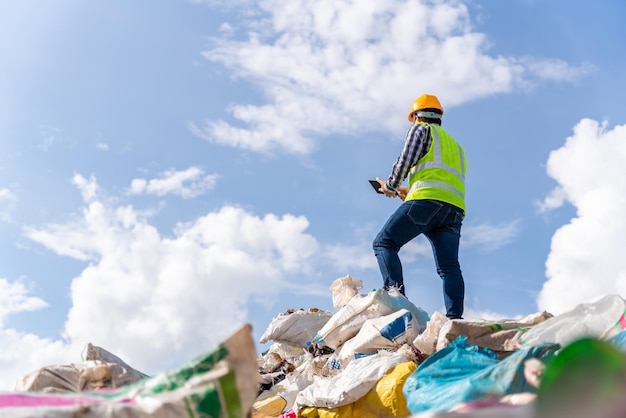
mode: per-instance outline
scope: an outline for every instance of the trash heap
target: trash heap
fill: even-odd
[[[139,372],[105,349],[88,344],[86,360],[75,364],[47,366],[26,375],[18,381],[14,393],[0,393],[0,416],[8,418],[29,417],[128,417],[312,418],[389,417],[435,418],[511,417],[520,418],[613,418],[626,416],[626,301],[618,295],[609,295],[577,306],[570,311],[557,316],[542,311],[522,318],[493,321],[466,319],[449,320],[440,311],[429,315],[394,289],[361,293],[362,282],[347,275],[334,281],[331,287],[335,312],[312,308],[285,311],[273,319],[258,342],[273,344],[261,355],[256,350],[251,327],[248,323],[212,350],[175,369],[151,377]]]
[[[118,357],[104,349],[89,344],[87,359],[79,363],[47,366],[30,373],[18,380],[14,393],[0,393],[0,418],[81,418],[124,417],[128,418],[167,417],[220,417],[237,418],[249,416],[258,390],[258,369],[256,363],[257,355],[250,325],[246,324],[217,347],[176,369],[149,376],[135,370]]]
[[[316,309],[287,311],[272,319],[259,343],[273,342],[269,349],[257,357],[261,379],[259,391],[253,405],[253,417],[308,418],[373,417],[540,417],[626,417],[626,301],[618,295],[609,295],[588,303],[579,305],[569,312],[556,316],[546,312],[539,312],[519,319],[485,320],[450,320],[438,311],[429,315],[395,290],[375,290],[360,294],[361,281],[348,276],[334,280],[332,285],[334,313]]]

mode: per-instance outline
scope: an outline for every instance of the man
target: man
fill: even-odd
[[[398,253],[403,246],[420,234],[424,234],[431,244],[437,271],[443,282],[443,292],[447,318],[455,319],[463,317],[465,287],[458,259],[461,224],[465,214],[465,176],[467,164],[464,150],[441,126],[443,109],[437,97],[433,95],[423,94],[414,101],[408,115],[408,120],[413,124],[407,132],[404,146],[386,182],[377,177],[381,190],[387,197],[399,197],[404,201],[391,216],[373,241],[373,248],[384,282],[384,288],[396,287],[405,295],[405,289],[402,268]],[[408,177],[408,187],[401,187],[402,182]]]

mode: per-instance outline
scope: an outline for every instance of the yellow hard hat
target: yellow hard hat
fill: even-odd
[[[441,117],[444,112],[442,107],[437,97],[433,95],[423,94],[415,99],[408,114],[408,118],[409,122],[413,122],[413,117],[414,113],[424,109],[432,109],[434,113],[435,109],[439,111],[438,114],[432,113],[429,115],[423,115],[426,117]]]

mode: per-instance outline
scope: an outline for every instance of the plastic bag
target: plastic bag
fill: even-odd
[[[395,312],[392,307],[392,302],[386,291],[379,289],[370,292],[366,295],[359,294],[354,297],[336,313],[330,319],[318,332],[311,342],[315,343],[322,344],[335,349],[351,338],[355,336],[361,328],[364,322],[369,319],[383,316]]]
[[[329,321],[333,314],[328,311],[315,308],[311,308],[308,310],[289,310],[285,313],[281,313],[271,321],[264,333],[258,341],[263,344],[271,340],[297,346],[304,347],[307,341],[311,341],[319,330]]]
[[[430,319],[428,313],[414,304],[405,296],[400,293],[396,287],[393,287],[387,291],[391,303],[390,307],[393,312],[397,311],[401,309],[406,309],[412,312],[418,324],[418,334],[424,331]],[[387,302],[384,299],[382,303]]]
[[[255,349],[250,325],[246,325],[211,352],[198,357],[187,364],[173,371],[165,372],[113,391],[82,392],[78,394],[12,393],[0,394],[0,415],[4,418],[39,417],[85,417],[106,417],[149,418],[212,416],[238,418],[248,415],[258,390],[258,374]]]
[[[43,367],[24,376],[16,382],[15,391],[20,392],[30,391],[52,393],[71,393],[101,389],[119,388],[139,381],[147,376],[131,367],[118,357],[103,349],[89,343],[86,348],[87,353],[86,361],[64,365],[51,365]]]
[[[294,412],[305,406],[334,408],[353,403],[367,394],[374,386],[390,369],[399,364],[411,360],[404,351],[391,352],[381,351],[379,353],[354,360],[339,374],[333,377],[318,377],[314,382],[299,393],[294,404]]]
[[[487,349],[482,349],[474,345],[468,346],[465,338],[459,338],[455,342],[426,359],[406,381],[403,390],[409,411],[414,414],[429,410],[446,411],[458,404],[482,398],[488,396],[501,397],[508,394],[527,392],[533,392],[536,388],[527,382],[524,373],[526,360],[536,358],[542,360],[552,355],[560,347],[556,344],[544,344],[516,351],[501,362],[495,353]]]
[[[444,324],[450,321],[444,314],[438,311],[435,311],[428,322],[427,322],[425,330],[414,339],[413,343],[415,347],[423,353],[429,355],[435,352],[440,332]]]
[[[334,280],[330,287],[334,308],[338,308],[348,303],[350,299],[359,293],[359,291],[362,287],[362,280],[353,278],[348,274],[347,276]]]
[[[608,295],[588,303],[579,304],[572,310],[546,320],[530,329],[519,337],[517,345],[521,347],[526,347],[545,342],[551,342],[560,344],[564,346],[578,339],[588,337],[606,339],[618,334],[626,328],[626,319],[624,315],[626,310],[626,303],[623,298],[618,295]]]
[[[336,358],[341,363],[341,368],[345,368],[354,358],[360,354],[373,354],[382,349],[395,349],[405,344],[412,343],[413,339],[417,336],[418,328],[417,321],[411,312],[405,309],[390,314],[379,318],[373,318],[366,321],[356,336],[347,341],[340,347]]]
[[[417,366],[414,362],[404,362],[395,366],[384,375],[366,395],[353,403],[335,408],[315,407],[303,407],[299,412],[299,416],[305,418],[332,418],[355,417],[363,418],[386,417],[408,417],[410,413],[407,408],[402,390],[404,383],[410,374],[414,372]]]
[[[499,352],[506,352],[515,351],[517,348],[516,344],[519,337],[533,327],[552,317],[552,315],[546,312],[541,312],[518,319],[503,319],[494,321],[466,320],[451,320],[442,325],[437,342],[436,351],[441,350],[453,341],[459,336],[463,336],[467,337],[467,344],[473,344]]]

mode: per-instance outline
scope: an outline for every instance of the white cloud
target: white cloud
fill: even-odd
[[[186,199],[197,197],[214,187],[219,176],[217,174],[205,175],[201,168],[192,166],[185,170],[179,171],[171,169],[160,174],[160,178],[147,180],[142,178],[133,179],[129,190],[129,194],[150,194],[158,196],[163,196],[169,194],[174,194]]]
[[[585,63],[578,67],[572,66],[566,62],[558,59],[539,59],[531,57],[527,57],[520,59],[524,66],[530,70],[530,73],[535,75],[540,80],[546,80],[560,82],[570,82],[574,83],[590,74],[596,70],[595,66]]]
[[[114,352],[135,367],[148,373],[179,365],[221,341],[241,323],[248,320],[248,301],[274,299],[278,292],[301,287],[297,279],[313,272],[310,262],[318,247],[316,240],[305,232],[309,223],[304,217],[270,214],[260,217],[237,207],[225,206],[188,223],[177,225],[171,236],[164,236],[140,213],[129,206],[121,207],[96,199],[88,201],[79,218],[60,224],[26,229],[26,236],[58,254],[89,261],[89,265],[73,281],[71,287],[71,303],[63,338],[77,346],[92,342]],[[92,182],[76,181],[77,187],[92,188]]]
[[[90,202],[95,200],[99,191],[99,188],[95,178],[92,174],[88,180],[81,175],[75,173],[72,179],[72,183],[78,187],[81,191],[84,202]]]
[[[33,311],[47,307],[47,303],[41,299],[36,297],[28,296],[29,290],[22,280],[11,283],[6,279],[0,277],[0,326],[4,325],[4,319],[8,316],[15,313],[29,311]]]
[[[409,104],[422,92],[436,93],[446,107],[525,87],[535,81],[573,81],[588,73],[588,66],[576,67],[556,59],[521,58],[487,55],[488,42],[484,34],[473,31],[471,17],[466,6],[459,1],[373,0],[323,2],[266,0],[248,3],[244,13],[257,13],[247,26],[232,28],[247,33],[245,41],[228,35],[215,39],[215,46],[203,53],[207,60],[226,66],[236,78],[244,79],[260,87],[267,100],[265,104],[232,104],[229,108],[235,123],[224,120],[206,120],[202,126],[190,122],[189,127],[198,136],[212,142],[267,153],[279,150],[289,153],[307,154],[314,149],[316,137],[333,133],[354,134],[379,130],[397,131]]]
[[[481,248],[485,251],[492,251],[505,245],[513,241],[519,232],[519,220],[509,222],[496,225],[489,224],[469,225],[464,225],[462,231],[461,246],[466,247],[476,247]]]
[[[0,351],[0,390],[5,392],[14,390],[16,381],[28,373],[50,365],[76,363],[81,361],[80,355],[86,344],[80,345],[68,344],[59,340],[55,341],[32,334],[20,332],[13,329],[0,329],[0,343],[2,347]]]
[[[556,187],[549,192],[542,202],[538,202],[536,205],[540,213],[544,213],[560,207],[566,202],[567,198],[565,191],[562,187]]]
[[[546,280],[538,297],[538,307],[556,314],[572,309],[575,305],[606,294],[619,293],[626,297],[626,262],[623,254],[626,247],[626,218],[623,212],[626,205],[626,183],[624,179],[624,166],[626,162],[626,124],[609,129],[607,124],[584,118],[575,126],[573,135],[568,138],[563,146],[550,154],[547,166],[548,174],[557,181],[556,193],[576,208],[576,217],[556,231],[552,239],[550,252],[546,262]]]
[[[81,347],[71,348],[61,341],[53,341],[41,338],[35,335],[21,332],[11,329],[4,329],[6,318],[11,315],[26,312],[36,311],[48,307],[47,303],[40,298],[29,295],[30,290],[22,278],[12,282],[0,277],[0,347],[0,390],[6,391],[13,390],[16,380],[29,372],[58,361],[70,362],[71,358],[67,353],[74,353],[74,360],[79,359]]]
[[[498,225],[484,224],[475,225],[469,224],[464,224],[462,230],[461,247],[466,248],[476,248],[483,251],[493,251],[513,241],[519,231],[519,222],[518,220]],[[362,239],[353,245],[345,244],[337,244],[329,246],[324,252],[337,270],[348,272],[359,270],[372,269],[378,272],[378,265],[372,249],[372,243],[377,231],[372,231],[369,241]],[[406,244],[401,251],[402,262],[412,262],[420,258],[426,258],[433,259],[432,248],[425,236],[421,235]]]
[[[433,256],[431,245],[425,236],[421,235],[412,241],[406,244],[402,249],[402,257],[407,261],[412,261],[422,257],[429,257],[431,260]]]
[[[371,243],[364,243],[361,245],[348,245],[342,244],[332,245],[324,252],[335,267],[337,271],[343,271],[347,274],[356,270],[371,269],[373,270],[378,268],[375,256],[371,247]]]
[[[0,189],[0,202],[16,201],[16,196],[12,193],[10,189],[5,188],[1,188],[3,189]]]

